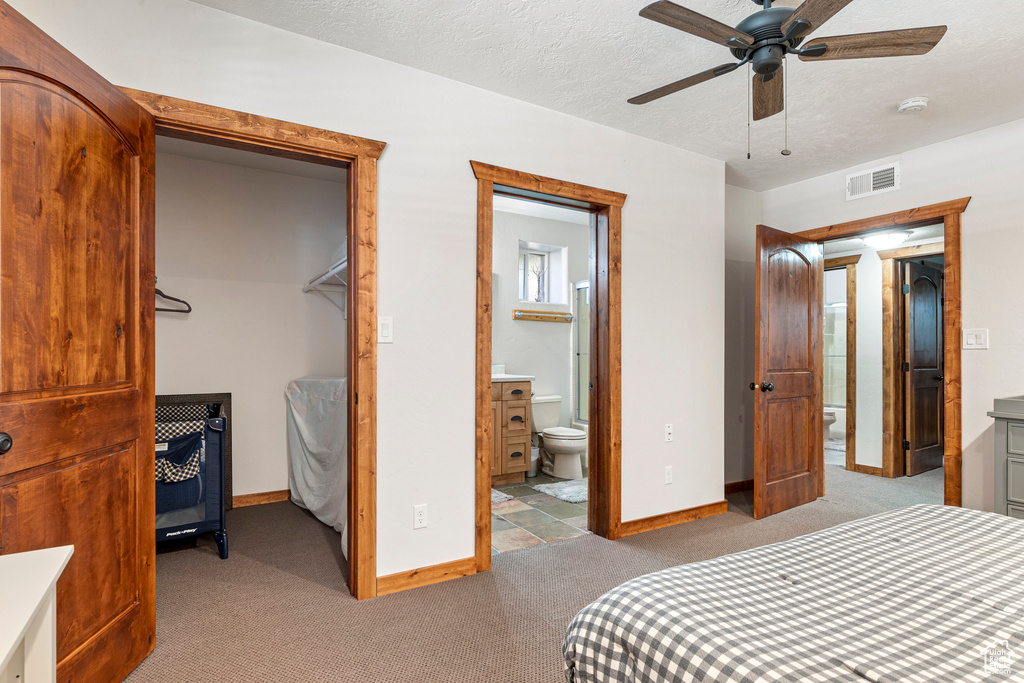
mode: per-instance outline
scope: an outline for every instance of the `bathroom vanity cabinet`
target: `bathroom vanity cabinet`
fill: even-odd
[[[531,382],[492,382],[492,402],[491,406],[493,430],[492,449],[492,484],[499,485],[524,481],[525,477],[524,473],[530,470],[531,462]]]

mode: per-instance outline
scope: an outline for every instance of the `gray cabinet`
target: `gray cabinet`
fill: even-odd
[[[1024,520],[1024,396],[994,400],[994,410],[987,414],[996,419],[994,464],[995,500],[995,512]]]

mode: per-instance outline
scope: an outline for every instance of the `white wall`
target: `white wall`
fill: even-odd
[[[727,185],[725,189],[725,222],[726,230],[725,253],[725,368],[724,391],[725,447],[725,481],[730,483],[754,479],[754,400],[748,385],[754,380],[755,342],[755,281],[756,225],[761,223],[761,193]]]
[[[764,221],[779,228],[797,231],[970,196],[972,200],[962,218],[963,288],[963,327],[990,329],[990,350],[963,350],[963,505],[986,510],[993,507],[993,421],[986,415],[994,398],[1024,394],[1024,301],[1019,297],[1024,279],[1019,263],[1024,244],[1021,217],[1024,213],[1024,119],[902,154],[901,159],[902,190],[854,201],[845,202],[845,174],[863,168],[870,168],[892,159],[881,160],[763,193]]]
[[[285,386],[292,379],[312,374],[346,377],[346,329],[343,313],[320,295],[302,292],[301,285],[329,266],[329,256],[345,237],[346,186],[342,184],[167,154],[157,154],[156,270],[161,290],[191,302],[192,314],[157,313],[156,333],[156,393],[232,393],[233,494],[237,495],[288,489]]]
[[[14,1],[17,8],[107,78],[123,85],[389,142],[379,165],[379,312],[394,317],[395,343],[378,347],[378,573],[384,575],[474,555],[474,396],[476,184],[468,160],[474,159],[628,194],[623,212],[622,313],[622,517],[630,520],[719,501],[723,492],[723,254],[724,163],[375,58],[245,20],[181,0]],[[412,505],[428,503],[430,527],[412,530]],[[675,442],[663,442],[663,424],[675,423]],[[665,465],[675,467],[675,484],[662,484]]]
[[[520,301],[518,293],[518,257],[520,240],[568,248],[568,279],[555,284],[560,288],[571,287],[571,283],[588,278],[589,260],[589,225],[560,221],[499,211],[493,213],[493,264],[494,279],[492,311],[492,364],[505,364],[507,373],[536,376],[531,388],[536,395],[556,394],[562,397],[559,426],[568,427],[573,408],[572,395],[574,360],[573,339],[574,324],[513,320],[513,310],[517,308],[571,312],[572,290],[564,304],[547,304]]]

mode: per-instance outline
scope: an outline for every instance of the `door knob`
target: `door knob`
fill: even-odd
[[[13,439],[9,434],[0,432],[0,455],[7,453],[11,449],[13,445]]]
[[[758,386],[756,382],[751,382],[749,385],[750,390],[756,390]]]
[[[762,382],[760,386],[762,392],[770,392],[774,390],[774,383]]]
[[[944,379],[944,376],[940,374],[941,375],[937,375],[935,379],[941,381],[945,380]]]

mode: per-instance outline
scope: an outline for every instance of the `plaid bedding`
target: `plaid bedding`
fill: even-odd
[[[934,505],[918,505],[861,519],[780,543],[641,576],[612,590],[581,611],[570,624],[563,643],[566,680],[574,683],[694,681],[753,681],[969,683],[976,681],[1024,681],[1024,522],[992,513]]]

